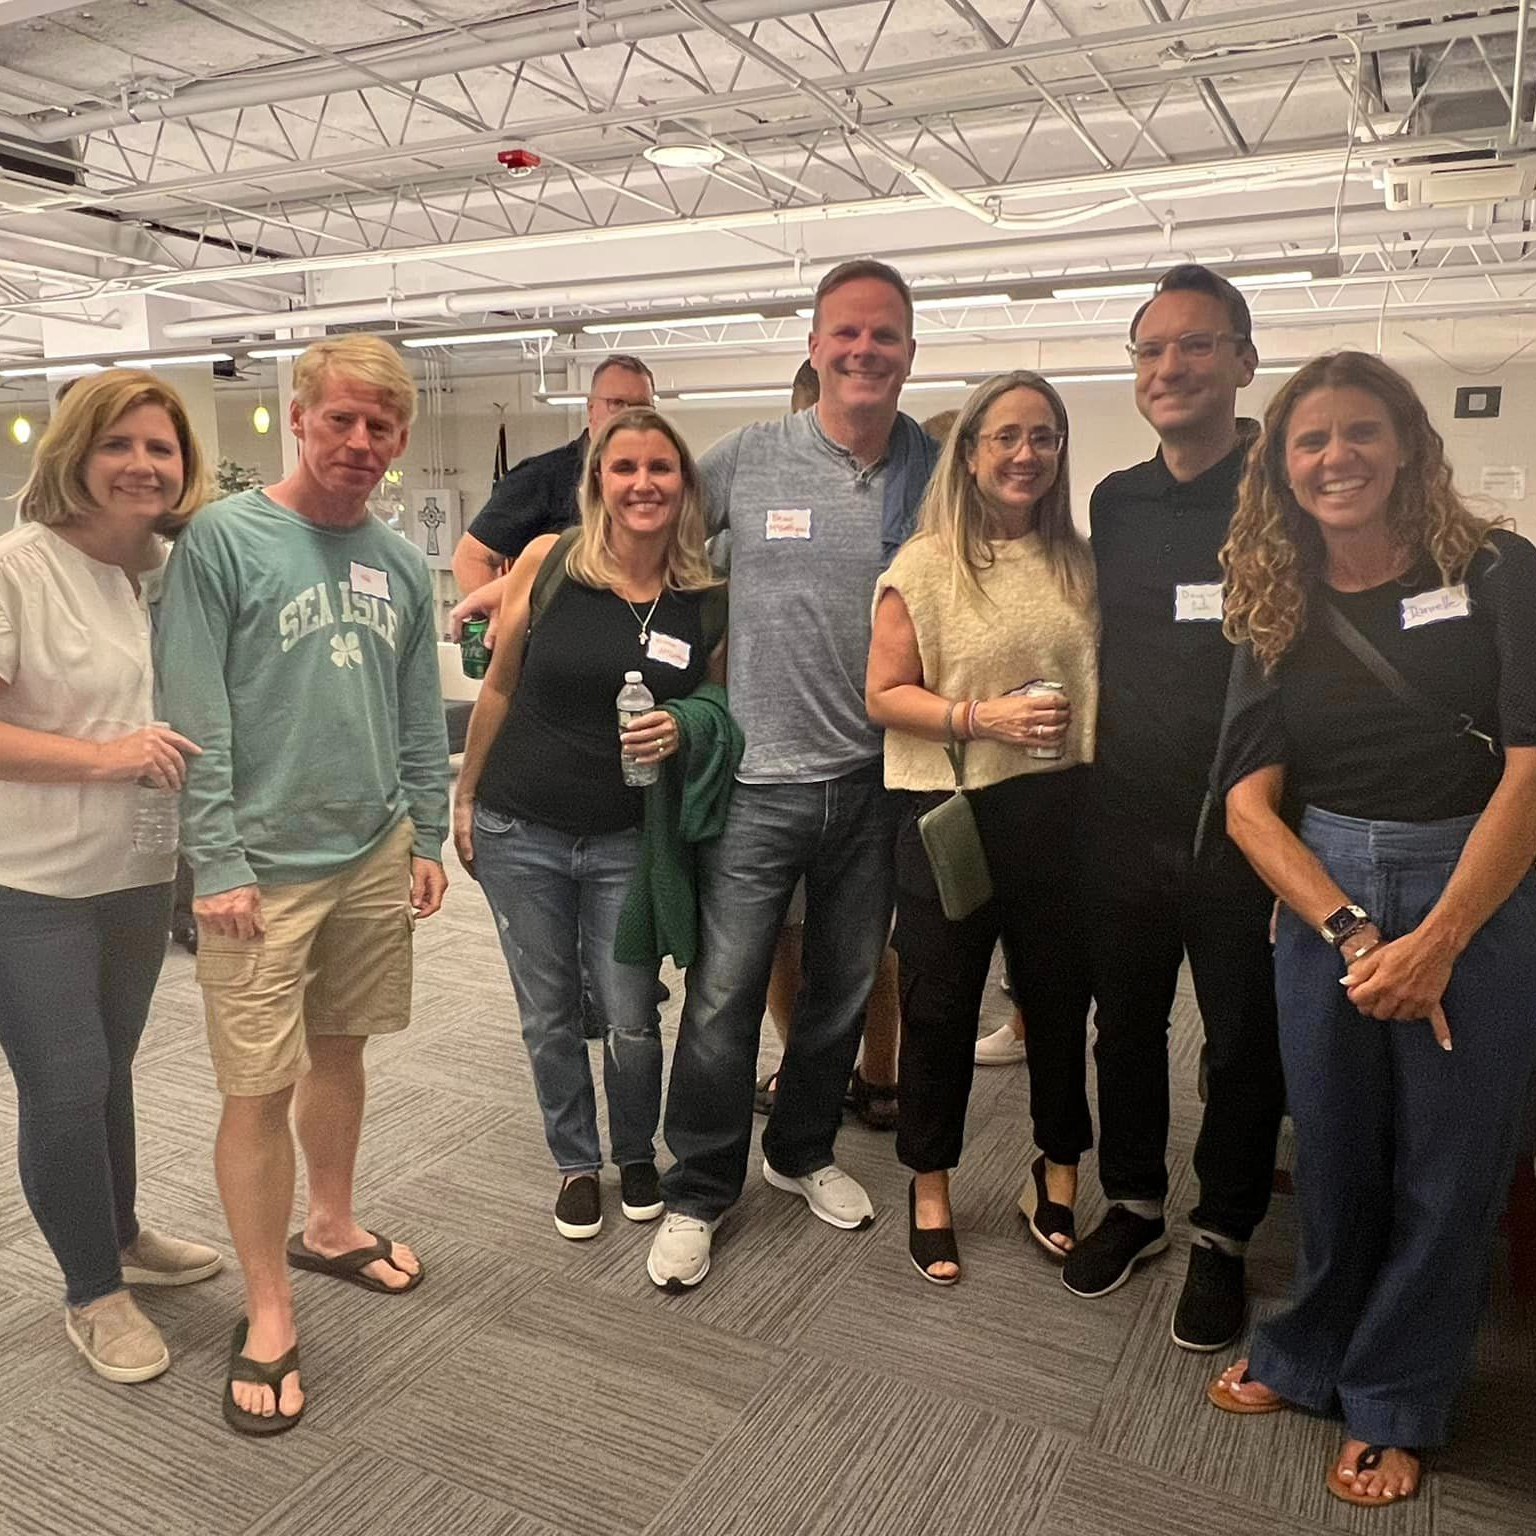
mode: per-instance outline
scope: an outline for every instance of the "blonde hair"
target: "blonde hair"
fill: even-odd
[[[417,407],[417,386],[396,349],[377,336],[356,334],[322,339],[309,345],[292,365],[292,397],[306,410],[317,406],[323,397],[327,380],[336,375],[378,391],[393,407],[406,427],[413,422]]]
[[[1232,642],[1249,644],[1267,672],[1272,671],[1304,630],[1310,590],[1321,580],[1326,550],[1316,522],[1297,502],[1286,475],[1286,431],[1295,408],[1306,395],[1323,388],[1353,388],[1371,395],[1388,410],[1403,457],[1386,510],[1386,527],[1395,544],[1414,559],[1431,558],[1446,586],[1461,582],[1473,557],[1499,522],[1474,515],[1455,489],[1442,439],[1409,381],[1377,357],[1356,351],[1341,351],[1316,357],[1298,370],[1269,403],[1261,434],[1249,449],[1235,513],[1219,557],[1225,574],[1224,631]]]
[[[173,387],[146,371],[115,368],[76,381],[58,401],[37,444],[27,480],[15,495],[22,520],[57,527],[89,523],[99,510],[85,486],[85,468],[94,444],[120,418],[141,406],[152,405],[164,409],[173,424],[182,459],[182,491],[176,503],[158,522],[155,531],[172,538],[213,494],[211,476],[182,399]]]
[[[702,484],[694,459],[679,432],[663,415],[651,408],[633,408],[616,413],[602,425],[590,443],[579,489],[580,531],[567,556],[568,575],[589,586],[608,588],[622,583],[626,576],[615,557],[610,538],[612,516],[602,497],[601,478],[603,457],[615,434],[626,431],[657,432],[665,436],[677,451],[683,486],[682,505],[669,533],[664,572],[664,588],[679,592],[700,591],[720,584],[723,579],[714,570],[705,551],[705,527]]]
[[[1041,536],[1055,578],[1064,597],[1074,604],[1086,603],[1094,592],[1094,572],[1090,549],[1072,521],[1068,453],[1068,416],[1059,394],[1042,376],[1026,369],[994,376],[978,387],[958,412],[946,438],[918,514],[918,536],[934,539],[950,559],[956,588],[965,584],[977,598],[982,595],[979,574],[992,565],[994,557],[987,531],[989,509],[978,488],[967,458],[977,447],[980,422],[1000,397],[1020,388],[1033,391],[1047,401],[1062,437],[1054,482],[1033,508],[1033,529]]]

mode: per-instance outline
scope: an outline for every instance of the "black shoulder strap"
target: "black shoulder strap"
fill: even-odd
[[[581,528],[577,525],[562,531],[542,562],[530,589],[528,627],[530,632],[565,581],[567,574],[567,558]]]
[[[1325,595],[1319,594],[1318,599],[1324,621],[1334,635],[1394,697],[1419,713],[1460,734],[1479,740],[1493,756],[1502,756],[1502,748],[1493,737],[1477,729],[1471,717],[1431,700],[1407,682],[1398,671],[1360,631]]]

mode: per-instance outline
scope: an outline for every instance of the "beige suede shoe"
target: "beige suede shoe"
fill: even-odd
[[[210,1277],[223,1267],[223,1256],[213,1247],[163,1235],[142,1227],[135,1242],[122,1251],[121,1259],[124,1282],[128,1285],[159,1286],[178,1286],[194,1283]]]
[[[155,1324],[142,1312],[127,1290],[119,1290],[82,1308],[65,1307],[66,1334],[94,1371],[109,1381],[120,1383],[145,1382],[164,1373],[171,1360],[163,1338]]]

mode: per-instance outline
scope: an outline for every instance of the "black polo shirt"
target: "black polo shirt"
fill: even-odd
[[[1111,813],[1164,830],[1193,835],[1218,742],[1233,649],[1222,635],[1218,552],[1227,535],[1247,447],[1257,425],[1242,421],[1243,439],[1227,456],[1191,482],[1177,481],[1159,453],[1150,460],[1106,477],[1094,490],[1090,506],[1091,543],[1096,565],[1102,626],[1096,760],[1097,799]]]
[[[488,501],[469,527],[469,534],[511,562],[535,537],[564,530],[579,521],[577,493],[586,457],[589,436],[584,430],[578,438],[551,451],[522,460],[497,482]]]

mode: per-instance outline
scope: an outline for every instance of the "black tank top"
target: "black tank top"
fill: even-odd
[[[489,752],[478,787],[478,798],[492,813],[541,823],[573,836],[601,835],[639,825],[643,817],[643,791],[623,785],[616,702],[627,670],[639,670],[658,705],[692,692],[704,678],[708,659],[702,648],[701,594],[664,591],[649,624],[650,633],[688,646],[687,664],[680,667],[647,655],[638,640],[640,622],[626,601],[607,589],[592,588],[567,577],[531,631],[519,683],[504,724]],[[649,605],[636,605],[642,618]]]

